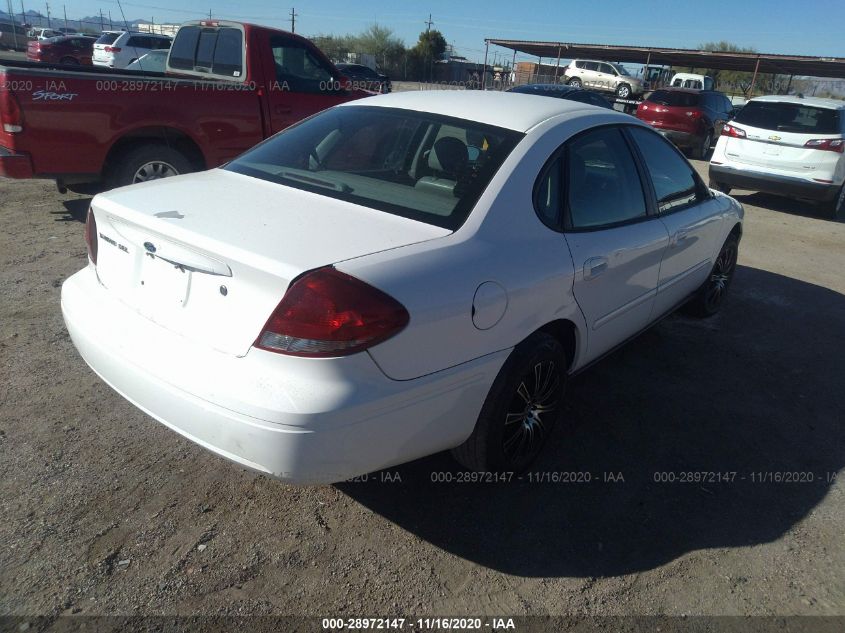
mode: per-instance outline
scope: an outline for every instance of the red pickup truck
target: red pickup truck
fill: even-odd
[[[348,82],[321,51],[305,38],[280,30],[236,22],[207,20],[182,24],[169,51],[165,72],[123,71],[97,67],[82,69],[70,66],[4,61],[0,67],[0,175],[15,178],[55,178],[60,190],[88,191],[93,185],[110,187],[219,166],[263,139],[304,118],[339,103],[368,95],[344,88]]]

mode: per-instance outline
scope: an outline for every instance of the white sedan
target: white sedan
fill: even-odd
[[[351,102],[314,116],[260,144],[222,168],[117,189],[93,198],[86,227],[90,263],[62,285],[62,308],[69,332],[82,357],[111,387],[148,414],[198,444],[245,467],[296,483],[334,482],[448,449],[468,468],[486,471],[522,471],[535,459],[562,413],[563,385],[569,377],[683,304],[701,316],[718,311],[734,273],[743,219],[742,207],[729,196],[709,190],[683,156],[657,133],[628,115],[583,104],[525,94],[445,91],[397,93]]]

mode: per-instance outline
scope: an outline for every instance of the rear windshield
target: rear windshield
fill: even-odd
[[[794,103],[749,101],[735,117],[736,122],[767,130],[802,133],[825,134],[837,134],[843,132],[839,110],[821,108]]]
[[[229,27],[218,28],[194,26],[187,26],[180,29],[173,44],[169,62],[171,67],[177,69],[204,72],[231,77],[242,77],[243,35],[240,29]]]
[[[463,223],[494,174],[523,135],[516,132],[465,120],[399,109],[362,106],[349,106],[331,109],[304,121],[269,139],[228,164],[225,169],[275,183],[320,194],[454,230]]]
[[[122,33],[103,33],[96,41],[97,44],[109,45],[115,42],[115,41]]]
[[[657,90],[650,95],[647,100],[662,105],[672,107],[697,107],[700,103],[700,95],[696,93],[668,91],[664,90]]]

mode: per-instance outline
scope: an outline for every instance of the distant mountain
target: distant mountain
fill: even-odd
[[[126,27],[124,23],[113,15],[111,24],[107,14],[102,17],[102,22],[100,15],[88,16],[78,19],[68,19],[66,23],[63,14],[57,15],[51,13],[50,18],[40,12],[30,9],[25,12],[23,21],[20,13],[14,13],[10,16],[8,12],[0,10],[0,21],[12,21],[18,23],[25,23],[36,28],[68,28],[83,32],[98,33],[102,30],[111,28],[118,29]],[[148,20],[129,20],[129,27],[133,28],[140,24],[150,24]]]

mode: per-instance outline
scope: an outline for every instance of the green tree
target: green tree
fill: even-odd
[[[417,43],[409,52],[409,69],[413,78],[423,81],[431,80],[433,76],[433,65],[437,60],[441,59],[447,48],[447,43],[441,32],[437,30],[431,30],[421,32]]]
[[[753,72],[736,71],[732,71],[717,69],[705,69],[704,74],[711,76],[714,80],[718,89],[728,93],[736,93],[740,92],[747,97],[751,86]],[[723,52],[756,53],[756,49],[749,47],[741,47],[737,45],[723,40],[718,42],[709,42],[699,45],[698,49],[714,52]],[[761,78],[758,76],[758,84]]]

